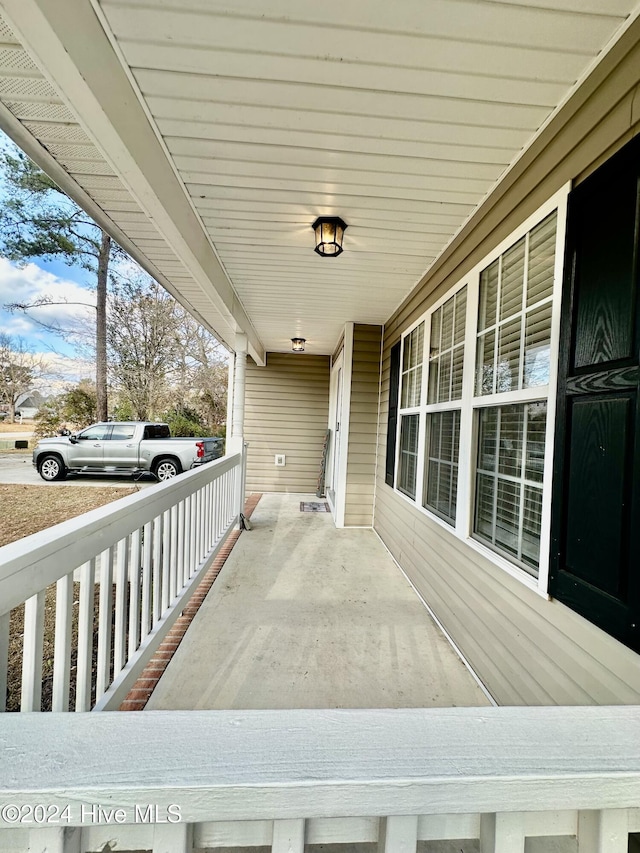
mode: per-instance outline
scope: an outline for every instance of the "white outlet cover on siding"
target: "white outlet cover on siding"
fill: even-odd
[[[275,457],[275,465],[279,467],[284,467],[286,464],[286,456],[283,454],[276,454]]]

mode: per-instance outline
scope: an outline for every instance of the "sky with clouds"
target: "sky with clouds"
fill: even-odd
[[[49,389],[54,391],[60,388],[61,383],[77,382],[82,378],[95,377],[95,368],[87,358],[87,353],[76,345],[80,339],[73,332],[81,332],[93,339],[95,332],[95,293],[88,284],[91,280],[90,273],[80,267],[71,267],[58,260],[47,261],[40,259],[21,265],[0,256],[0,331],[24,342],[35,354],[44,356],[50,367]],[[32,303],[41,299],[47,299],[51,304],[26,312],[9,310],[7,306],[17,303]],[[0,152],[15,150],[13,143],[0,131]],[[59,329],[63,334],[55,334],[39,325],[38,320]],[[0,179],[0,203],[5,190]]]
[[[84,270],[70,268],[58,263],[31,262],[21,266],[0,256],[0,330],[14,338],[21,338],[34,353],[44,355],[51,369],[51,384],[55,386],[57,382],[72,382],[92,375],[93,369],[83,353],[75,344],[74,331],[91,330],[95,320],[95,295],[82,281],[87,274]],[[25,312],[8,310],[7,306],[16,303],[30,303],[45,297],[51,304]],[[61,329],[66,334],[54,334],[41,326],[38,320]]]

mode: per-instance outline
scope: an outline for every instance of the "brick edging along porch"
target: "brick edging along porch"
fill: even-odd
[[[185,634],[188,628],[220,572],[240,535],[241,531],[235,529],[229,536],[223,547],[202,579],[182,613],[175,623],[119,708],[120,711],[139,711],[143,710]],[[262,495],[258,493],[249,496],[245,501],[244,514],[246,518],[250,518]]]

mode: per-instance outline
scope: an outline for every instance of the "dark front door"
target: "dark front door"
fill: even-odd
[[[560,363],[554,487],[550,593],[632,648],[640,651],[640,457],[638,286],[640,139],[636,139],[576,188],[570,195]]]

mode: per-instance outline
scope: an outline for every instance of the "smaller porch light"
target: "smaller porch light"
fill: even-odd
[[[318,217],[312,226],[315,233],[316,246],[315,247],[315,252],[324,257],[337,257],[343,250],[342,244],[345,229],[348,227],[340,217]]]
[[[304,352],[305,348],[306,338],[296,337],[291,339],[292,345],[292,350],[295,352]]]

